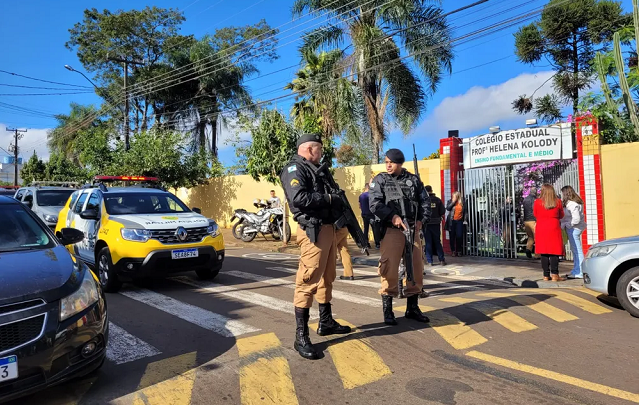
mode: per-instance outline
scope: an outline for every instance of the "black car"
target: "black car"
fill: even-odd
[[[14,199],[0,196],[0,402],[7,401],[94,371],[102,365],[105,359],[108,336],[107,308],[104,294],[96,278],[86,265],[69,253],[65,246],[83,241],[83,232],[65,227],[57,237],[41,220],[21,203]]]

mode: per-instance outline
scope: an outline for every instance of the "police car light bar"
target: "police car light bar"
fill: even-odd
[[[160,180],[156,177],[135,176],[95,176],[95,181],[145,181],[156,182]]]

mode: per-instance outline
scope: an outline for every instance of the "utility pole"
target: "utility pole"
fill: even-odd
[[[142,65],[145,63],[117,57],[109,57],[109,54],[107,52],[107,60],[110,61],[121,63],[123,64],[124,74],[124,86],[125,108],[124,126],[125,148],[128,151],[130,147],[129,134],[130,130],[129,115],[129,100],[127,84],[128,78],[128,70],[129,64],[136,65]]]
[[[15,128],[14,129],[6,128],[6,131],[10,132],[14,132],[14,144],[10,145],[9,150],[14,153],[14,186],[18,186],[18,157],[19,153],[18,140],[23,138],[23,133],[25,133],[28,131],[26,129],[22,130]]]

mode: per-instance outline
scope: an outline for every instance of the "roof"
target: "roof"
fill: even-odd
[[[19,204],[19,202],[11,197],[4,196],[0,195],[0,204],[4,205],[11,204]]]
[[[168,193],[168,191],[156,188],[146,187],[109,187],[106,191],[102,190],[103,193],[159,193]]]
[[[67,187],[46,186],[27,186],[25,187],[21,187],[20,190],[28,189],[39,190],[68,190],[75,191],[76,189],[77,188]]]

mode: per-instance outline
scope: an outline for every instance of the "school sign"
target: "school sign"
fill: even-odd
[[[518,164],[548,160],[573,159],[573,144],[571,132],[571,127],[569,123],[563,123],[557,125],[542,127],[501,131],[463,139],[463,156],[464,168],[468,169],[492,166]]]

